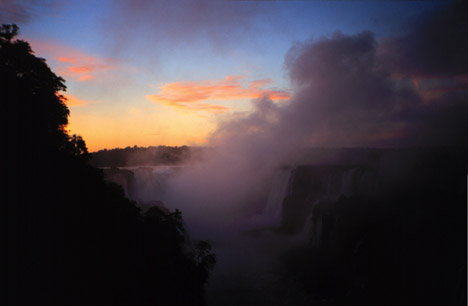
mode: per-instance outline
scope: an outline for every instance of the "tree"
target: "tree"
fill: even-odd
[[[20,144],[30,145],[53,146],[57,147],[63,145],[67,142],[67,135],[64,129],[68,122],[69,111],[60,92],[66,90],[64,80],[53,73],[42,58],[37,58],[33,53],[29,44],[24,41],[15,39],[18,32],[18,27],[14,25],[3,25],[0,29],[0,82],[2,86],[2,97],[8,110],[7,114],[16,116],[10,118],[16,120],[14,128],[18,133]],[[29,137],[32,130],[37,137]]]
[[[2,206],[7,207],[8,222],[6,228],[10,238],[5,248],[13,260],[8,263],[10,275],[2,304],[9,305],[98,305],[102,306],[151,305],[204,305],[203,286],[207,279],[201,277],[195,258],[184,251],[182,219],[180,212],[170,213],[153,207],[147,215],[141,214],[135,203],[125,198],[121,187],[105,180],[102,171],[87,164],[89,156],[84,140],[80,136],[67,134],[66,128],[70,113],[61,92],[66,90],[65,81],[51,71],[44,59],[36,57],[27,42],[16,39],[18,27],[14,25],[3,25],[0,29],[0,100],[4,109],[2,121],[5,125],[9,117],[13,122],[3,128],[9,134],[6,141],[8,170],[8,193]]]

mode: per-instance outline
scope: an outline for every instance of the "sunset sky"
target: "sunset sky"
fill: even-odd
[[[68,104],[71,111],[69,131],[83,136],[90,151],[113,147],[172,145],[203,145],[220,120],[237,112],[248,112],[252,110],[252,100],[267,95],[277,104],[285,103],[293,94],[290,76],[285,71],[285,55],[294,44],[334,34],[337,30],[346,35],[359,33],[364,30],[372,30],[377,40],[406,33],[421,14],[442,7],[445,1],[259,1],[209,0],[193,1],[189,0],[171,1],[130,0],[24,1],[0,0],[0,23],[18,23],[21,38],[29,41],[36,55],[45,58],[54,72],[66,79]],[[420,86],[415,79],[414,86]]]

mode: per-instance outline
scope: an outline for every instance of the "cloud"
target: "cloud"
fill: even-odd
[[[226,228],[232,229],[237,221],[241,227],[251,213],[261,211],[265,199],[260,195],[265,194],[275,170],[281,166],[297,164],[303,149],[309,147],[387,147],[457,145],[467,146],[468,142],[468,90],[464,76],[468,73],[468,66],[451,67],[451,60],[446,58],[435,61],[425,60],[440,49],[440,40],[427,40],[424,48],[412,46],[413,42],[394,37],[379,41],[372,32],[367,31],[348,36],[339,32],[316,39],[294,44],[285,57],[285,66],[292,84],[292,97],[283,103],[277,103],[264,96],[252,101],[254,108],[250,113],[233,113],[221,117],[217,130],[210,136],[208,144],[212,149],[205,160],[173,179],[173,188],[167,202],[183,210],[187,220],[197,223],[198,228],[206,227],[217,233]],[[429,22],[434,18],[451,24],[451,14],[468,16],[464,5],[462,13],[447,7],[424,18]],[[451,48],[443,51],[445,57],[455,56],[464,47],[467,37],[455,32],[450,43]],[[426,27],[410,31],[404,37],[430,36],[434,28]],[[397,49],[388,48],[382,53],[382,46],[390,41],[400,42]],[[265,86],[266,82],[250,83],[250,88]],[[463,27],[454,27],[453,31],[464,31]],[[446,17],[438,19],[441,14]]]
[[[62,95],[65,99],[66,100],[65,103],[68,107],[81,107],[86,105],[90,103],[90,101],[85,101],[87,100],[80,99],[73,95],[69,94],[62,93]]]
[[[107,18],[102,18],[105,32],[115,36],[112,41],[119,47],[133,46],[130,42],[141,36],[139,31],[146,31],[150,28],[149,35],[145,35],[145,43],[152,47],[152,52],[157,52],[155,47],[178,47],[200,41],[201,39],[217,49],[225,51],[240,41],[247,38],[245,33],[251,33],[252,29],[258,27],[258,16],[264,16],[267,11],[273,8],[273,5],[254,1],[250,2],[225,0],[182,0],[174,1],[150,0],[118,0]]]
[[[73,58],[62,56],[60,56],[56,59],[60,62],[75,64],[76,62],[77,61]]]
[[[14,0],[0,0],[0,24],[16,23],[18,24],[27,23],[40,14],[40,11],[48,10],[52,9],[58,5],[57,1],[51,0],[20,0],[22,1]]]
[[[413,79],[413,83],[416,90],[420,95],[424,102],[431,103],[437,100],[447,94],[456,93],[462,93],[467,91],[468,87],[468,78],[462,78],[458,77],[446,79],[441,77],[442,78],[424,79]]]
[[[168,83],[161,86],[159,94],[148,95],[147,98],[153,102],[178,108],[194,110],[204,110],[221,113],[231,109],[224,106],[202,103],[204,101],[228,101],[248,99],[256,99],[264,96],[268,96],[273,100],[285,100],[290,98],[289,94],[285,91],[280,90],[264,89],[263,87],[273,82],[269,79],[250,81],[246,87],[240,82],[245,76],[228,76],[221,80],[209,80],[194,82],[182,82]]]
[[[95,79],[96,75],[102,72],[109,70],[116,69],[117,67],[114,60],[106,59],[101,59],[93,56],[85,55],[87,56],[65,57],[67,58],[61,57],[57,58],[57,60],[65,65],[58,67],[59,73],[66,77],[68,77],[78,81],[83,82]]]
[[[453,1],[441,9],[422,16],[414,21],[412,25],[412,30],[403,36],[391,37],[383,40],[380,46],[380,51],[383,65],[385,65],[396,73],[421,77],[467,76],[468,66],[468,60],[466,54],[468,54],[468,20],[465,15],[468,11],[468,3],[465,1]]]
[[[83,82],[89,81],[110,70],[114,70],[119,68],[119,63],[117,60],[109,58],[101,58],[71,47],[53,42],[49,42],[39,41],[32,39],[31,44],[36,53],[56,61],[56,68],[59,74],[65,77],[76,81]]]
[[[82,82],[94,79],[94,76],[90,75],[83,75],[81,76],[80,76],[78,80]]]
[[[339,32],[314,40],[294,44],[286,55],[285,63],[293,88],[292,98],[280,106],[265,98],[255,101],[255,111],[250,114],[239,114],[222,122],[212,137],[212,142],[219,146],[234,144],[238,150],[251,151],[255,143],[265,148],[256,147],[259,152],[286,151],[281,147],[291,147],[293,151],[302,146],[363,147],[439,145],[468,145],[468,122],[461,118],[468,118],[468,61],[466,57],[467,35],[467,20],[460,17],[468,15],[468,5],[455,2],[420,18],[419,25],[403,36],[377,40],[372,32],[365,31],[354,35],[345,35]]]
[[[212,138],[217,144],[236,143],[243,147],[250,147],[252,143],[264,143],[268,151],[281,151],[280,146],[295,148],[308,145],[325,146],[357,146],[380,145],[392,142],[400,133],[405,120],[400,120],[398,113],[420,102],[416,94],[411,88],[397,88],[394,81],[389,78],[389,72],[378,70],[378,60],[376,56],[377,41],[371,32],[365,32],[355,35],[344,35],[338,32],[331,36],[296,44],[291,48],[286,57],[285,66],[289,72],[294,94],[288,102],[278,106],[268,99],[260,99],[255,102],[255,111],[251,114],[223,122]]]

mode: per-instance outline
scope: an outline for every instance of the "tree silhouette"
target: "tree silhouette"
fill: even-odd
[[[43,59],[36,57],[27,42],[16,39],[18,27],[14,25],[3,25],[0,29],[0,99],[5,110],[2,114],[8,155],[4,163],[9,163],[7,175],[9,185],[3,206],[7,207],[8,221],[6,228],[9,237],[5,248],[12,259],[8,264],[9,275],[5,293],[0,304],[8,305],[204,305],[203,288],[212,265],[201,266],[194,255],[186,251],[185,235],[180,211],[173,213],[154,207],[143,216],[133,202],[125,198],[121,186],[105,181],[101,170],[88,165],[89,156],[85,142],[80,136],[67,134],[66,128],[70,112],[61,93],[66,90],[64,80],[53,73]],[[214,255],[210,253],[203,254],[214,261]],[[12,120],[6,126],[7,118]]]

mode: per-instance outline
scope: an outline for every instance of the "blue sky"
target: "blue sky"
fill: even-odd
[[[240,111],[249,112],[252,97],[275,90],[287,93],[291,91],[288,74],[283,65],[285,55],[294,43],[329,35],[336,31],[352,34],[367,30],[374,32],[378,38],[398,35],[410,29],[412,22],[425,12],[443,5],[443,1],[220,1],[204,0],[200,1],[182,0],[169,2],[149,1],[100,1],[39,1],[0,2],[4,13],[0,15],[1,23],[18,23],[22,37],[30,42],[37,55],[44,57],[55,72],[66,79],[70,101],[71,116],[69,129],[74,133],[83,135],[91,151],[104,148],[130,146],[202,144],[224,116]],[[270,80],[258,88],[253,88],[251,81]],[[165,97],[162,90],[166,84],[175,84],[166,88]],[[204,98],[190,98],[186,96],[195,94]],[[229,76],[244,76],[235,80]]]

